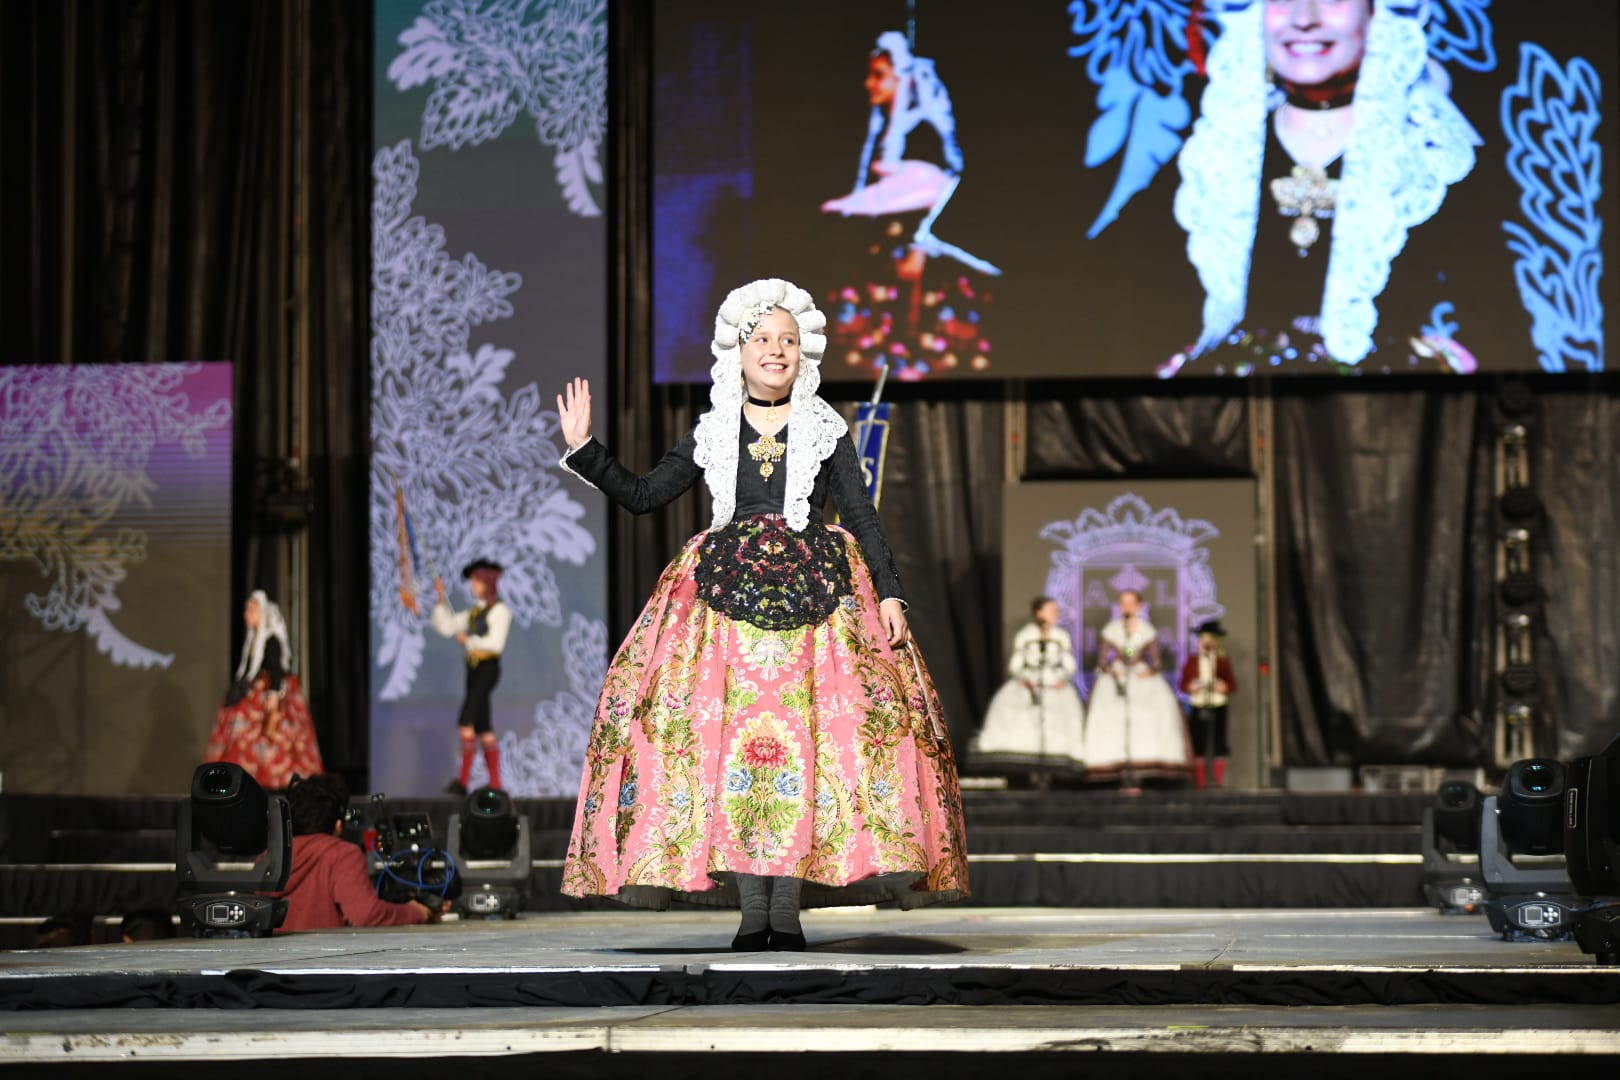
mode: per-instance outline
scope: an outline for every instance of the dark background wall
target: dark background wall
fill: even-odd
[[[0,8],[0,217],[6,362],[134,363],[227,358],[237,366],[232,595],[176,596],[175,604],[225,605],[232,623],[248,587],[288,588],[305,624],[306,679],[329,765],[358,777],[366,764],[366,326],[371,70],[369,5],[290,0],[250,4],[18,0]],[[1487,764],[1495,699],[1492,585],[1498,531],[1492,496],[1499,423],[1496,382],[1360,382],[1355,384],[982,383],[898,390],[883,508],[910,592],[927,603],[918,628],[959,736],[971,730],[1000,677],[1001,488],[1011,457],[1026,479],[1263,475],[1274,511],[1279,696],[1290,763],[1425,761]],[[1620,566],[1620,389],[1611,375],[1531,379],[1532,488],[1543,504],[1534,566],[1542,598],[1535,621],[1543,686],[1537,745],[1564,756],[1596,748],[1620,726]],[[612,4],[609,313],[608,433],[628,464],[647,468],[707,404],[702,389],[651,384],[648,2]],[[704,519],[700,497],[643,520],[614,519],[609,635],[623,632],[663,563]],[[276,532],[258,511],[296,450],[290,479],[307,488],[312,511],[302,532]],[[1257,408],[1272,422],[1258,455],[1250,437]]]

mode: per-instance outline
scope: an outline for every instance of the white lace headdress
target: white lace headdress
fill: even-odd
[[[1449,97],[1444,72],[1430,65],[1424,23],[1429,14],[1428,4],[1392,2],[1374,7],[1353,100],[1355,118],[1344,158],[1321,313],[1321,336],[1331,356],[1343,362],[1358,363],[1371,351],[1378,318],[1375,301],[1387,285],[1391,261],[1402,251],[1409,231],[1437,212],[1448,188],[1471,172],[1480,138]],[[1219,344],[1245,317],[1252,247],[1259,218],[1266,128],[1275,105],[1266,78],[1260,0],[1245,5],[1230,4],[1208,61],[1209,81],[1194,130],[1180,153],[1181,184],[1175,199],[1175,217],[1188,234],[1188,254],[1206,291],[1199,353]]]
[[[267,640],[274,638],[280,643],[283,669],[289,671],[293,668],[292,656],[286,623],[278,606],[269,599],[265,590],[255,590],[250,595],[250,602],[256,602],[260,613],[260,621],[258,627],[250,632],[245,639],[236,675],[237,680],[255,678],[259,673]]]
[[[792,410],[787,434],[784,515],[790,527],[798,531],[808,526],[809,501],[821,463],[829,457],[848,428],[845,419],[816,393],[820,383],[819,365],[827,343],[824,333],[825,319],[808,292],[782,279],[757,280],[732,291],[718,308],[711,351],[715,358],[712,368],[711,407],[697,422],[695,462],[702,468],[713,502],[712,529],[728,524],[734,514],[742,412],[745,397],[740,356],[741,325],[755,325],[764,308],[781,307],[795,317],[799,329],[800,366],[791,394]]]

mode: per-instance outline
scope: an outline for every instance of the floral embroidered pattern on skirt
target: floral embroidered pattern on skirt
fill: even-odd
[[[563,876],[563,892],[573,896],[604,895],[641,906],[664,907],[671,898],[718,905],[735,904],[729,873],[801,877],[807,907],[897,900],[901,906],[964,898],[969,891],[960,797],[953,752],[931,723],[939,704],[925,668],[888,646],[869,573],[852,536],[841,529],[815,525],[837,542],[851,572],[849,591],[817,622],[788,629],[765,629],[706,603],[697,576],[706,533],[693,538],[669,567],[608,670],[586,754],[580,797]]]
[[[270,716],[268,695],[261,677],[238,703],[220,708],[203,760],[240,764],[266,790],[285,789],[295,775],[307,777],[322,773],[323,767],[313,723],[295,675],[284,676],[278,718]]]

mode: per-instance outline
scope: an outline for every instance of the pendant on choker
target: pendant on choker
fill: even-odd
[[[751,458],[759,464],[759,473],[762,478],[768,480],[774,473],[776,464],[785,454],[786,446],[773,435],[762,435],[754,442],[748,445],[748,451]]]
[[[792,400],[790,396],[775,400],[766,400],[757,398],[751,395],[745,395],[748,403],[760,408],[766,409],[765,420],[769,423],[775,423],[778,418],[777,407],[787,404]]]

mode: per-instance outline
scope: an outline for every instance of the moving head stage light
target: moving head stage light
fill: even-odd
[[[465,916],[492,918],[514,918],[527,899],[527,887],[532,868],[530,822],[526,816],[517,815],[508,793],[483,786],[468,794],[462,813],[450,816],[448,844],[450,855],[463,874],[465,885],[458,911]]]
[[[1480,814],[1480,870],[1486,890],[1486,913],[1492,928],[1507,940],[1564,940],[1573,934],[1572,918],[1578,906],[1563,856],[1565,768],[1556,761],[1536,758],[1516,762],[1507,773],[1499,795],[1482,799]]]
[[[1442,783],[1436,793],[1435,803],[1424,810],[1422,823],[1423,887],[1426,898],[1443,914],[1477,913],[1483,910],[1485,895],[1478,869],[1480,823],[1479,790],[1468,781],[1454,780]]]
[[[1570,766],[1565,803],[1565,840],[1569,875],[1575,890],[1587,904],[1574,916],[1574,937],[1584,953],[1595,955],[1599,964],[1620,966],[1620,737],[1598,755],[1580,758]]]
[[[285,888],[292,864],[292,833],[288,803],[281,796],[268,796],[252,776],[235,764],[217,762],[201,764],[194,772],[189,801],[181,803],[177,828],[176,864],[179,894],[176,904],[183,928],[198,937],[267,937],[286,917],[287,901],[255,895],[255,890],[274,891]]]

